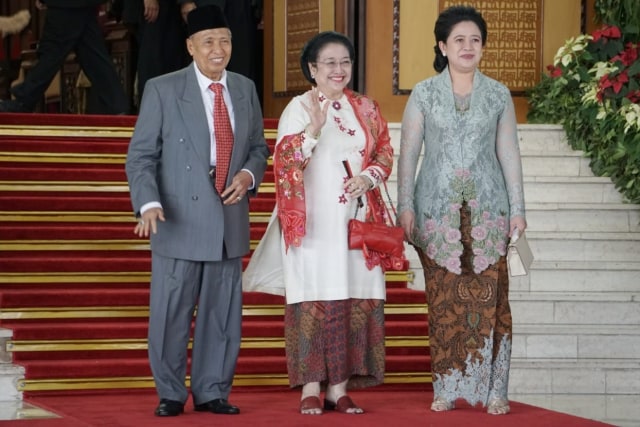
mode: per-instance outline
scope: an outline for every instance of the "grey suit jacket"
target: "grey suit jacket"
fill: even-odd
[[[157,235],[151,234],[151,250],[166,257],[198,261],[217,261],[223,258],[223,240],[228,258],[243,256],[249,252],[249,199],[245,197],[237,204],[224,206],[216,192],[208,174],[210,158],[210,138],[205,111],[193,64],[184,69],[149,80],[146,85],[137,122],[129,147],[126,166],[133,208],[136,215],[145,203],[158,200],[162,205],[166,221],[159,223]],[[262,112],[253,81],[238,74],[227,71],[227,84],[234,108],[235,126],[234,144],[227,184],[242,169],[249,169],[255,177],[255,189],[250,192],[253,196],[263,177],[269,152],[264,137]]]

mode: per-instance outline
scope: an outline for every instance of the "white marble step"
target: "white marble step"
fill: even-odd
[[[22,400],[22,392],[18,391],[17,384],[24,379],[24,375],[25,371],[23,367],[17,365],[6,363],[0,363],[0,401],[17,401]]]
[[[640,232],[640,206],[622,203],[565,203],[560,198],[558,202],[540,203],[526,203],[528,227],[534,231],[591,232]]]
[[[611,325],[577,324],[554,325],[546,324],[524,325],[516,323],[517,311],[514,315],[513,351],[513,356],[533,360],[540,358],[558,358],[572,360],[578,360],[598,358],[615,359],[636,359],[640,348],[640,338],[637,325]]]
[[[18,382],[23,379],[25,371],[23,367],[11,363],[12,359],[12,354],[6,351],[6,343],[12,336],[12,331],[4,328],[0,328],[0,401],[17,401],[22,400],[22,392],[18,391],[17,386]]]
[[[511,302],[550,302],[554,303],[571,302],[595,302],[599,303],[620,302],[626,303],[629,302],[640,302],[640,288],[634,291],[624,292],[596,292],[592,291],[568,292],[561,291],[553,292],[524,292],[511,290],[509,294],[509,298]],[[536,318],[532,323],[548,323],[543,321],[545,319]]]
[[[640,360],[634,357],[626,359],[609,359],[601,356],[589,359],[544,358],[529,359],[514,356],[511,363],[509,391],[514,394],[522,393],[533,394],[597,394],[620,395],[640,395]],[[636,408],[627,408],[626,411],[635,411],[636,419],[640,419],[640,406]]]
[[[537,394],[525,392],[521,393],[510,393],[508,397],[512,400],[558,412],[571,414],[580,417],[598,421],[617,427],[640,427],[640,393],[619,394],[605,393],[585,394],[581,392],[581,386],[574,381],[570,383],[575,386],[574,390],[564,393],[551,393]],[[530,370],[531,374],[536,375],[535,370]],[[543,376],[549,372],[542,372]]]
[[[519,277],[510,279],[510,287],[511,291],[552,292],[556,291],[565,292],[639,292],[640,270],[637,263],[632,263],[624,266],[625,268],[615,269],[598,265],[582,269],[577,269],[577,263],[562,263],[562,265],[543,264],[535,263],[527,277]]]
[[[590,203],[594,204],[598,203],[605,204],[620,204],[624,202],[623,197],[609,178],[596,177],[590,176],[581,177],[563,176],[525,176],[523,179],[526,204],[537,203],[552,203],[556,202],[585,204]]]
[[[540,239],[530,240],[529,245],[536,261],[590,261],[594,263],[603,262],[631,262],[635,263],[640,262],[640,240],[620,240],[605,236],[604,238],[594,239],[590,239],[586,237],[559,239]]]

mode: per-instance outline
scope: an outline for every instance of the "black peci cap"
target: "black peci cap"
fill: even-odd
[[[188,13],[187,18],[188,35],[191,36],[200,31],[219,28],[230,28],[223,12],[217,5],[207,5],[207,6],[197,7]]]

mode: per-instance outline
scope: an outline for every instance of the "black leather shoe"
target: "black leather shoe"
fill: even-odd
[[[184,407],[183,403],[167,399],[161,399],[159,404],[155,411],[155,415],[160,417],[177,416],[184,412]]]
[[[236,406],[232,405],[225,399],[219,398],[201,404],[195,405],[195,411],[206,411],[211,412],[217,414],[225,414],[232,415],[240,413],[240,409]]]
[[[26,113],[31,113],[33,111],[20,102],[16,100],[0,100],[0,112]]]

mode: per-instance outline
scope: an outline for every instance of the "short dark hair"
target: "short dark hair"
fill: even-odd
[[[439,72],[443,71],[448,64],[448,59],[442,53],[438,45],[439,41],[446,42],[454,26],[461,22],[470,21],[476,24],[480,30],[482,39],[482,45],[485,46],[487,39],[487,26],[486,22],[480,13],[475,8],[468,6],[452,6],[441,12],[435,23],[434,33],[436,41],[435,50],[435,57],[433,65],[435,70]]]
[[[333,43],[341,44],[346,47],[349,53],[350,60],[353,62],[355,59],[355,49],[353,44],[349,38],[342,34],[334,31],[326,31],[318,34],[311,38],[304,46],[301,51],[300,60],[300,64],[303,75],[310,83],[315,84],[315,80],[311,75],[308,64],[317,62],[319,52],[328,44]]]

